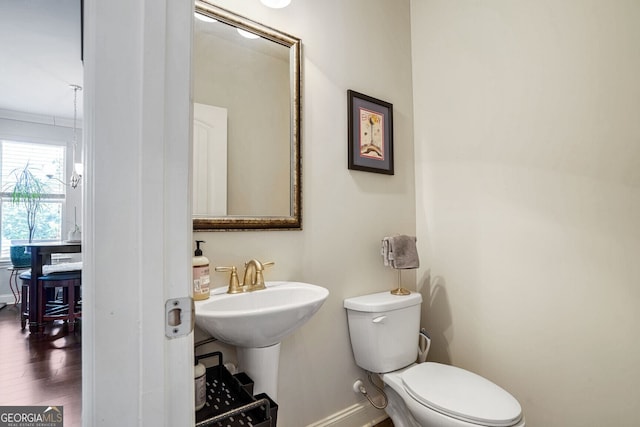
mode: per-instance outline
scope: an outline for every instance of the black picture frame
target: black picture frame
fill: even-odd
[[[394,175],[393,136],[393,105],[389,103],[352,90],[348,90],[348,169],[357,170],[390,175]]]

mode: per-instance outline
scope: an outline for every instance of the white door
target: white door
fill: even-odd
[[[227,216],[227,109],[220,107],[198,103],[194,103],[193,112],[194,117],[193,140],[193,214],[207,216]]]
[[[165,301],[190,296],[192,239],[190,166],[191,160],[190,40],[194,6],[192,0],[160,0],[133,2],[129,0],[84,0],[84,158],[86,166],[83,182],[83,198],[86,211],[83,224],[83,425],[92,427],[133,426],[188,426],[194,423],[193,356],[193,333],[176,339],[165,336]]]

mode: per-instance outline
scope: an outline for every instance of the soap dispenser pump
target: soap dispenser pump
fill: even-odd
[[[196,248],[193,259],[193,292],[194,300],[204,300],[210,297],[210,281],[209,260],[204,256],[200,247],[200,243],[205,243],[204,241],[196,240]]]

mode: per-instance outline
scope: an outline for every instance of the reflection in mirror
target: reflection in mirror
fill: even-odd
[[[193,76],[194,126],[193,198],[194,230],[271,229],[301,229],[300,182],[300,40],[291,36],[241,17],[202,1],[196,1],[196,16],[212,18],[215,22],[205,22],[196,18],[194,27]],[[238,33],[240,29],[259,37],[250,39]]]
[[[193,128],[193,216],[227,216],[227,109],[195,102],[193,106],[194,123]]]

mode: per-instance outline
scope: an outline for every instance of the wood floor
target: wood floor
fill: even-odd
[[[19,306],[9,305],[0,310],[0,406],[23,406],[30,405],[63,407],[64,427],[81,427],[81,334],[79,326],[70,334],[64,325],[57,323],[47,327],[44,334],[40,337],[32,336],[27,329],[21,330]]]

